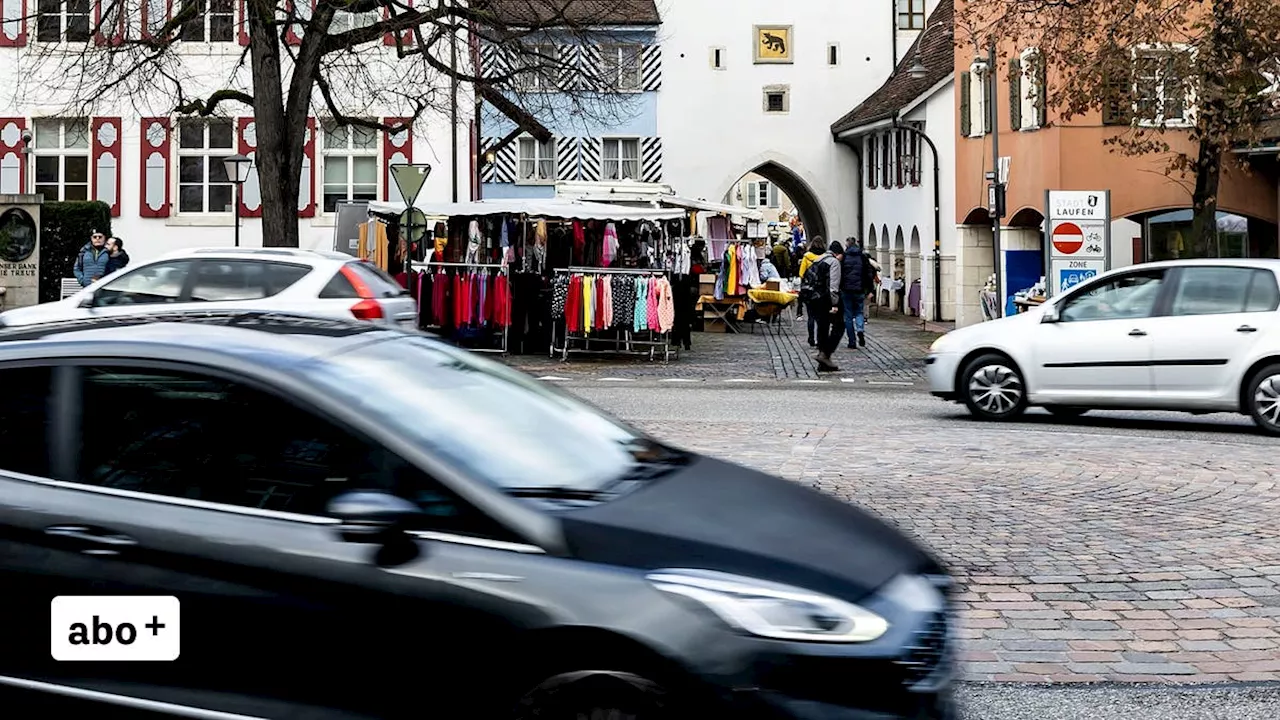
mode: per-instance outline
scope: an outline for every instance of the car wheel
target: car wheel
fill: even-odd
[[[630,674],[605,672],[581,672],[560,675],[543,682],[519,702],[514,720],[664,720],[682,718],[671,705],[669,696],[655,683]]]
[[[1280,364],[1274,364],[1265,367],[1253,376],[1249,386],[1247,395],[1249,412],[1257,425],[1268,434],[1280,435]]]
[[[1027,400],[1024,380],[1013,362],[1003,355],[989,354],[977,358],[968,365],[962,376],[960,389],[965,403],[972,415],[983,420],[1007,420],[1018,416],[1027,408]]]
[[[1045,406],[1045,410],[1057,417],[1066,419],[1077,418],[1082,416],[1089,412],[1089,408],[1070,406],[1059,406],[1052,405]]]

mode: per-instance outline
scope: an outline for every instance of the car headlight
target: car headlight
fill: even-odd
[[[941,352],[945,345],[947,337],[946,335],[942,335],[935,340],[930,346],[929,351],[931,353]]]
[[[699,601],[727,623],[738,629],[761,637],[784,640],[848,643],[873,641],[884,635],[890,625],[883,618],[856,605],[825,595],[761,580],[712,571],[679,569],[669,569],[650,572],[646,578],[658,589]]]

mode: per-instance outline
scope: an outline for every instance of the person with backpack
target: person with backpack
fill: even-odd
[[[832,355],[838,347],[843,330],[840,320],[842,309],[840,298],[843,246],[837,241],[833,241],[822,256],[811,264],[803,278],[799,299],[806,305],[811,319],[816,325],[816,338],[819,351],[816,360],[819,372],[835,372],[840,369],[832,360]]]
[[[827,250],[823,237],[817,236],[809,245],[808,250],[799,261],[799,274],[802,284],[808,270]],[[808,338],[808,344],[812,347],[818,347],[816,335],[817,326],[814,317],[810,315],[807,322]],[[806,304],[802,300],[797,311],[797,319],[803,318]]]
[[[846,240],[846,248],[841,260],[842,268],[841,290],[844,316],[844,325],[848,341],[848,348],[865,347],[865,307],[866,297],[873,291],[875,274],[875,269],[864,254],[856,239],[851,237]]]

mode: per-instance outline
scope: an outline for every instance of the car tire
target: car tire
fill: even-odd
[[[1090,411],[1090,408],[1074,406],[1066,406],[1050,405],[1043,408],[1056,417],[1066,419],[1072,419],[1081,417]]]
[[[581,718],[605,718],[609,720],[684,720],[684,716],[678,712],[670,698],[656,683],[631,674],[603,672],[580,672],[560,675],[543,682],[521,700],[514,715],[514,720],[577,720]]]
[[[1244,399],[1249,413],[1258,427],[1268,434],[1280,436],[1280,363],[1266,366],[1253,375],[1247,387],[1247,391]]]
[[[991,353],[980,356],[969,363],[963,371],[958,389],[961,398],[972,415],[980,420],[993,421],[1002,421],[1016,418],[1024,412],[1028,405],[1025,383],[1020,371],[1011,359],[1001,354]]]

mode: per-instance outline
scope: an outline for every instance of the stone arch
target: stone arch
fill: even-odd
[[[878,251],[878,245],[877,230],[874,223],[870,225],[866,249],[869,254]]]
[[[908,291],[908,300],[910,296],[910,291],[912,283],[920,281],[922,292],[925,284],[922,272],[921,238],[918,226],[913,226],[907,245],[906,258],[906,280]],[[920,300],[923,301],[923,293]],[[923,304],[919,309],[923,310]]]
[[[965,217],[961,224],[964,225],[991,225],[991,216],[987,209],[978,207],[980,208],[973,208]]]
[[[891,235],[887,224],[882,224],[881,229],[881,243],[876,259],[880,266],[880,273],[882,282],[888,282],[892,277],[893,266],[892,261],[892,244]],[[877,304],[888,307],[889,301],[889,294],[881,289],[877,289]]]
[[[1014,228],[1030,228],[1041,229],[1044,221],[1044,215],[1037,209],[1029,206],[1020,209],[1008,220],[1007,227]]]
[[[731,191],[745,175],[754,173],[775,184],[794,203],[796,211],[805,227],[807,240],[819,235],[829,241],[829,224],[822,204],[814,188],[819,185],[809,173],[793,170],[798,164],[775,152],[766,152],[751,158],[740,166],[740,171],[721,185]]]

